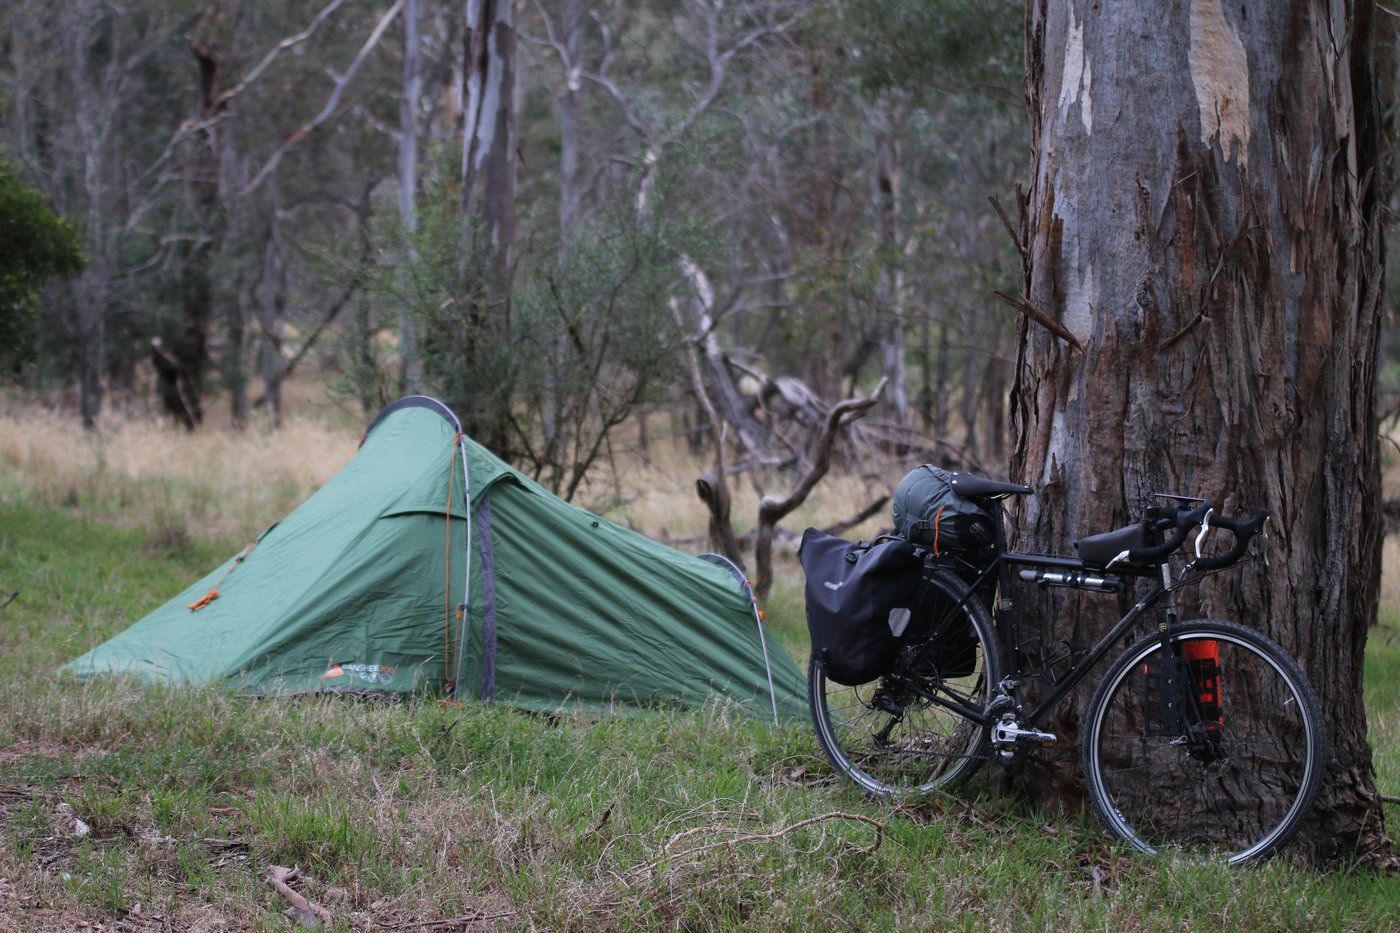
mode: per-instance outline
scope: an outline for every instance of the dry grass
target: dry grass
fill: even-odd
[[[255,534],[331,478],[355,452],[358,434],[313,417],[293,416],[282,431],[209,429],[192,433],[150,418],[108,415],[97,432],[83,432],[70,417],[39,408],[10,406],[0,410],[0,497],[90,512],[119,524],[166,530],[177,540],[182,534],[204,539],[242,539]]]
[[[237,432],[219,418],[193,434],[152,416],[108,412],[97,432],[82,432],[71,416],[33,405],[8,402],[0,395],[0,496],[86,512],[126,527],[145,527],[156,532],[233,542],[256,534],[330,479],[354,455],[363,425],[347,427],[344,413],[304,399],[279,432],[262,427]],[[596,477],[580,494],[578,503],[658,540],[702,543],[709,516],[695,492],[695,481],[710,464],[691,455],[678,440],[661,436],[643,454],[623,453],[612,476]],[[797,533],[809,524],[826,525],[855,514],[896,483],[907,466],[891,462],[880,469],[830,474],[783,526]],[[733,523],[740,534],[754,527],[761,494],[786,495],[794,479],[775,475],[761,478],[732,478]],[[851,533],[872,536],[889,524],[885,512]]]

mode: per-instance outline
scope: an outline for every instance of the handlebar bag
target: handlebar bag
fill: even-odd
[[[993,523],[991,515],[979,504],[960,495],[956,490],[947,471],[931,464],[924,464],[908,473],[897,486],[892,501],[892,515],[896,533],[917,544],[932,548],[937,556],[944,551],[976,551],[984,548],[993,541]]]
[[[1081,561],[1087,566],[1104,568],[1125,550],[1136,550],[1148,547],[1154,542],[1150,539],[1145,525],[1141,522],[1137,522],[1112,531],[1091,535],[1074,542],[1074,546]]]
[[[850,686],[869,682],[892,670],[900,643],[922,593],[922,562],[910,541],[894,537],[875,543],[852,543],[809,527],[804,534],[798,554],[806,576],[805,595],[807,620],[813,657],[832,681]]]

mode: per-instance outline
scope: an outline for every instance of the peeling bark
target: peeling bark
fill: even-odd
[[[515,226],[515,178],[514,57],[516,40],[511,0],[468,0],[466,7],[465,68],[466,106],[461,185],[461,210],[463,217],[479,216],[493,250],[497,277],[503,281],[509,266]]]
[[[1039,490],[1020,513],[1021,549],[1064,551],[1075,538],[1119,526],[1140,513],[1155,490],[1212,496],[1229,514],[1264,505],[1274,516],[1272,571],[1257,561],[1213,578],[1183,598],[1182,615],[1235,618],[1265,631],[1301,661],[1323,703],[1332,755],[1320,801],[1301,843],[1316,859],[1391,858],[1373,782],[1361,682],[1365,636],[1376,609],[1380,534],[1375,398],[1383,260],[1377,149],[1380,110],[1370,54],[1372,3],[1314,0],[1223,7],[1218,0],[1196,0],[1188,8],[1031,0],[1027,29],[1028,89],[1034,157],[1032,189],[1022,207],[1026,302],[1049,313],[1083,344],[1082,356],[1045,329],[1023,322],[1012,414],[1016,437],[1012,473]],[[1127,607],[1039,596],[1042,643],[1085,648]],[[1062,87],[1082,28],[1083,72],[1095,76],[1092,124],[1062,104],[1085,96]],[[1058,780],[1041,783],[1048,795],[1075,806],[1073,742],[1066,742]],[[1091,690],[1068,700],[1055,729],[1072,739]]]

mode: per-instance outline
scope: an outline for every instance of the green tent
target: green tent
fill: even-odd
[[[241,693],[272,694],[329,691],[447,692],[545,712],[698,706],[716,697],[767,719],[795,720],[805,715],[803,676],[762,623],[748,584],[724,558],[687,556],[564,502],[465,437],[453,412],[437,400],[415,395],[393,404],[371,422],[358,453],[329,483],[237,556],[122,633],[63,667],[79,677],[116,672],[163,683],[225,682]]]

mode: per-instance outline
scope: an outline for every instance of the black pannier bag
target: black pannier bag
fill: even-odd
[[[898,538],[855,544],[809,527],[804,534],[798,553],[806,576],[805,592],[807,620],[814,658],[833,682],[853,686],[869,682],[892,670],[900,643],[918,604],[923,587],[922,562],[911,542]]]
[[[951,472],[930,464],[925,464],[909,472],[897,486],[891,503],[895,532],[914,543],[931,548],[938,557],[945,551],[975,552],[985,549],[993,541],[993,523],[991,515],[977,503],[961,496],[954,487]]]

